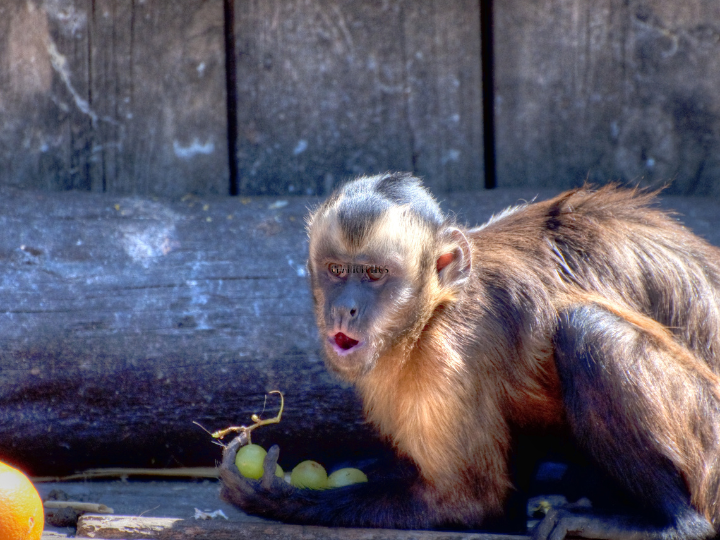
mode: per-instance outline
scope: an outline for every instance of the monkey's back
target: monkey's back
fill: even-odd
[[[572,417],[573,411],[558,414],[558,404],[594,402],[603,413],[595,410],[593,421],[605,434],[621,424],[623,433],[649,433],[642,448],[654,448],[657,455],[672,463],[688,487],[693,506],[717,528],[720,517],[720,381],[720,251],[686,229],[668,213],[657,208],[654,195],[610,186],[595,191],[584,188],[562,194],[554,199],[509,210],[469,233],[473,246],[473,262],[480,304],[487,304],[489,297],[500,306],[493,332],[502,332],[511,360],[497,365],[511,365],[503,375],[509,381],[511,409],[507,419],[521,425],[534,425],[555,413],[559,419]],[[635,465],[627,469],[611,451],[597,458],[612,472],[620,483],[647,482],[651,490],[664,483],[663,474],[638,453]],[[584,389],[582,400],[566,399],[565,393],[578,386]],[[634,444],[622,436],[618,440],[619,457]],[[563,339],[569,335],[581,335],[590,348]],[[595,439],[584,440],[582,433],[576,437],[592,452]],[[642,476],[625,480],[627,470],[643,470]],[[600,383],[595,367],[611,376]],[[501,298],[510,291],[508,303]],[[558,361],[558,347],[564,356]],[[547,410],[544,417],[536,412]]]
[[[532,262],[532,268],[520,268],[516,273],[521,280],[535,273],[553,297],[554,292],[595,294],[649,317],[668,328],[678,341],[707,362],[716,373],[720,373],[720,250],[690,232],[668,213],[657,208],[655,194],[607,186],[595,191],[584,188],[564,193],[553,199],[512,209],[491,220],[485,225],[470,232],[481,264],[484,253],[494,253],[491,243],[500,246],[499,253],[508,248],[516,250],[518,256]]]

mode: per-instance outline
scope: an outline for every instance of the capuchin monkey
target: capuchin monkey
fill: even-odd
[[[526,433],[563,436],[631,502],[619,509],[572,507],[551,510],[533,531],[535,538],[557,540],[569,535],[590,538],[688,540],[715,537],[720,521],[720,252],[653,206],[655,194],[612,186],[574,189],[547,201],[509,208],[478,228],[465,229],[446,217],[419,180],[406,173],[358,178],[340,188],[309,217],[309,269],[318,327],[328,369],[354,385],[362,398],[367,417],[417,472],[394,482],[379,480],[326,491],[298,490],[273,475],[279,449],[272,447],[265,461],[265,476],[258,482],[241,477],[233,463],[239,440],[228,446],[221,469],[222,497],[248,512],[293,523],[359,527],[501,529],[524,482],[517,474],[526,468],[516,462]]]

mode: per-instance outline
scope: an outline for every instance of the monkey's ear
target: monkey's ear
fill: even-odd
[[[442,240],[443,250],[436,261],[436,268],[441,283],[448,286],[462,283],[469,277],[472,266],[470,244],[463,232],[455,227],[448,227],[442,234]]]

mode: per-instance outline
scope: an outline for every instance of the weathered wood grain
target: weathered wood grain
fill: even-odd
[[[571,187],[588,179],[595,182],[618,180],[658,185],[673,181],[668,193],[704,195],[720,195],[720,88],[720,4],[703,0],[646,2],[638,0],[604,0],[592,3],[579,0],[544,0],[537,2],[514,0],[494,3],[496,23],[495,63],[498,166],[498,185]]]
[[[406,52],[404,59],[407,71],[408,91],[406,95],[410,132],[412,137],[414,170],[436,191],[465,191],[484,188],[482,89],[480,51],[480,24],[479,3],[474,0],[457,0],[453,2],[413,2],[407,4],[404,26]]]
[[[250,413],[262,412],[265,392],[278,388],[285,393],[286,407],[282,425],[260,429],[281,444],[285,456],[291,458],[292,435],[307,432],[306,443],[333,453],[333,442],[361,444],[366,434],[354,395],[331,379],[318,356],[311,302],[304,274],[306,243],[303,223],[308,200],[296,199],[277,209],[267,208],[274,200],[190,199],[174,202],[73,193],[48,194],[10,190],[0,198],[0,387],[0,455],[22,463],[33,475],[60,474],[97,465],[172,466],[214,463],[221,451],[193,421],[213,430],[250,422]],[[344,428],[328,445],[320,443],[340,425]],[[278,402],[268,399],[268,414],[275,414]]]
[[[80,518],[78,526],[78,538],[128,539],[129,540],[151,538],[159,540],[235,540],[265,538],[271,540],[288,540],[301,538],[308,540],[527,540],[529,536],[515,535],[429,531],[413,531],[382,529],[357,529],[288,525],[273,523],[228,522],[220,520],[183,520],[175,518],[148,518],[129,516],[113,516],[85,515]]]
[[[438,191],[474,189],[483,177],[478,4],[469,0],[446,3],[438,1],[235,0],[237,59],[240,188],[246,193],[322,194],[345,177],[391,169],[412,170]],[[193,0],[182,3],[10,0],[0,6],[0,184],[55,190],[74,189],[142,194],[227,193],[229,185],[222,0]],[[658,185],[672,181],[671,194],[720,195],[720,99],[715,89],[720,85],[720,6],[705,0],[674,2],[547,0],[532,2],[495,2],[498,180],[501,186],[574,186],[587,179],[597,182],[616,180]]]
[[[482,184],[482,141],[479,46],[479,19],[476,2],[443,3],[437,0],[386,2],[365,2],[314,0],[236,0],[235,7],[237,58],[239,148],[238,159],[241,193],[327,193],[338,181],[356,174],[408,169],[426,177],[428,184],[439,190],[464,189]]]
[[[35,0],[9,0],[0,5],[0,116],[0,184],[56,190],[75,189],[124,193],[178,195],[189,192],[227,194],[228,181],[222,0],[191,0],[184,2],[117,2],[110,0],[46,2]]]

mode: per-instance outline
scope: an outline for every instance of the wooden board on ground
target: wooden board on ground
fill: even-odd
[[[293,434],[306,433],[305,440],[332,453],[335,443],[347,446],[364,441],[370,436],[352,391],[339,385],[326,371],[319,355],[310,295],[305,274],[306,234],[303,227],[308,199],[289,199],[284,207],[277,199],[188,198],[172,201],[111,197],[86,193],[48,193],[4,190],[0,199],[0,223],[4,232],[0,240],[0,370],[0,407],[3,412],[0,454],[38,475],[58,475],[98,466],[166,467],[214,464],[222,450],[193,421],[212,431],[233,425],[250,424],[251,413],[274,417],[280,404],[276,397],[264,398],[268,390],[283,390],[286,402],[283,423],[257,431],[258,443],[268,434],[280,444],[287,459]]]
[[[78,529],[78,538],[124,539],[128,540],[143,539],[172,540],[238,540],[262,538],[270,540],[312,539],[317,540],[528,540],[529,536],[494,534],[445,532],[439,531],[413,531],[382,529],[358,529],[305,526],[270,523],[239,523],[220,520],[183,520],[175,518],[149,518],[129,516],[111,516],[87,515],[80,518]]]

